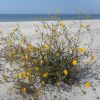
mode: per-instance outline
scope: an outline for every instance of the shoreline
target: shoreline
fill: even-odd
[[[13,20],[9,20],[11,21],[0,21],[0,23],[2,23],[5,22],[3,23],[8,22],[40,22],[42,20],[15,20],[17,21]],[[60,20],[67,21],[81,21],[79,20],[84,21],[89,21],[100,20],[100,19],[62,19]],[[53,21],[58,21],[56,20],[43,20],[48,22]]]

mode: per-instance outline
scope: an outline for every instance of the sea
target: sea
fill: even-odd
[[[15,21],[13,22],[18,21],[35,21],[46,20],[50,21],[48,20],[55,20],[59,19],[66,20],[95,20],[100,19],[100,14],[0,14],[0,22],[9,22],[13,21],[11,22]]]

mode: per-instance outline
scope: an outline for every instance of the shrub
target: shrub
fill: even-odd
[[[83,42],[80,37],[82,36],[81,31],[82,28],[84,28],[83,25],[80,25],[78,31],[71,34],[70,31],[63,22],[62,20],[59,20],[53,23],[49,24],[47,24],[49,23],[44,21],[41,23],[41,27],[39,26],[34,24],[34,26],[36,33],[40,36],[36,38],[38,41],[34,44],[33,45],[34,40],[24,36],[25,35],[20,34],[19,26],[7,35],[3,36],[1,33],[1,41],[3,42],[3,46],[1,54],[2,58],[4,58],[6,62],[8,62],[13,66],[14,70],[16,73],[14,76],[16,87],[20,94],[27,94],[32,96],[36,99],[38,99],[38,95],[42,94],[44,89],[49,85],[58,86],[62,86],[62,82],[68,85],[69,86],[76,85],[76,84],[80,86],[80,81],[83,74],[87,72],[91,69],[91,65],[94,61],[94,56],[92,52],[87,49],[89,48],[84,45],[81,45],[82,41],[84,44],[84,40]],[[91,84],[90,82],[86,82],[85,86],[89,87]],[[88,27],[86,27],[86,30],[89,31]]]

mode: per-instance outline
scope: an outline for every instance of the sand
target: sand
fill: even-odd
[[[96,86],[95,86],[91,88],[84,88],[83,86],[83,88],[86,92],[86,94],[82,94],[80,91],[79,87],[75,87],[70,91],[68,92],[65,88],[64,86],[64,90],[61,90],[60,96],[56,96],[58,97],[53,100],[99,100],[100,98],[100,85],[97,85],[100,83],[100,79],[99,76],[100,76],[99,74],[97,78],[96,76],[96,80],[93,80],[93,81]],[[2,33],[7,33],[12,31],[12,30],[18,26],[20,27],[20,29],[21,33],[27,36],[37,35],[37,33],[35,31],[33,24],[37,24],[41,26],[41,22],[39,21],[31,21],[29,22],[0,22],[0,31],[4,32]],[[91,32],[92,32],[95,38],[92,40],[94,40],[92,46],[93,48],[98,49],[98,51],[100,50],[100,20],[82,20],[81,23],[85,25],[90,25]],[[1,84],[0,82],[0,100],[24,100],[19,97],[20,98],[15,98],[15,94],[13,92],[13,95],[9,95],[8,92],[9,87],[11,87],[13,83],[6,83],[8,82]],[[78,20],[65,20],[64,22],[68,28],[69,27],[71,26],[69,25],[73,25],[75,27],[71,30],[73,31],[76,31],[77,25],[79,25],[80,21]],[[85,36],[84,41],[89,40],[89,36],[85,34]],[[2,66],[6,67],[5,68],[9,65],[2,62]],[[100,52],[99,54],[99,52],[96,55],[99,60],[99,58]],[[2,71],[0,71],[0,80],[2,80],[2,79],[1,75]],[[40,100],[46,100],[43,96]],[[47,100],[51,100],[49,98],[49,93],[47,98]],[[53,21],[49,21],[48,23],[54,23]],[[55,93],[52,94],[55,96]],[[51,89],[53,89],[52,86]],[[25,99],[28,100],[30,99]],[[99,62],[98,63],[99,65]],[[99,71],[99,68],[98,69]]]

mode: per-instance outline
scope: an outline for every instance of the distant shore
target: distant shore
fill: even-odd
[[[19,22],[24,21],[37,21],[42,19],[50,21],[51,20],[55,20],[59,18],[61,18],[63,20],[98,20],[96,19],[100,20],[100,14],[0,14],[0,22],[12,22],[16,21],[14,22],[21,21]]]

